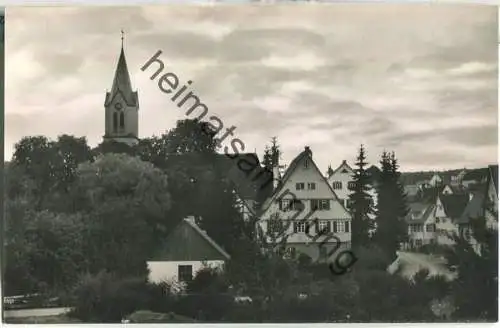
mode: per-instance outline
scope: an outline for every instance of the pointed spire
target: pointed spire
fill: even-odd
[[[127,103],[131,105],[135,104],[135,94],[132,89],[131,82],[126,61],[123,46],[124,35],[124,31],[121,29],[121,50],[118,62],[116,69],[111,91],[110,92],[110,101],[119,92],[121,93]]]

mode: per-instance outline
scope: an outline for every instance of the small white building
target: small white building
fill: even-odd
[[[149,281],[155,283],[166,281],[183,284],[192,279],[199,270],[206,267],[217,268],[222,270],[226,261],[231,257],[195,223],[194,217],[188,217],[180,222],[167,237],[163,245],[152,259],[146,262],[149,270]]]
[[[435,173],[429,181],[429,185],[433,187],[436,187],[442,184],[443,183],[443,179],[442,178],[439,174]]]

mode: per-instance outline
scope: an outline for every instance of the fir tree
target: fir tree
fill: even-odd
[[[382,155],[381,164],[382,170],[380,180],[378,187],[376,217],[376,230],[374,239],[378,246],[390,256],[391,260],[396,257],[396,251],[400,248],[400,244],[406,240],[407,230],[405,219],[408,212],[406,201],[406,197],[399,179],[400,174],[398,170],[398,164],[396,159],[394,153],[390,154],[384,151]]]
[[[357,158],[356,167],[354,171],[353,180],[352,192],[349,196],[351,206],[352,222],[351,242],[355,247],[367,245],[369,240],[369,231],[372,226],[369,215],[374,212],[372,205],[372,199],[369,193],[370,187],[370,177],[366,169],[367,164],[364,146],[361,144]]]

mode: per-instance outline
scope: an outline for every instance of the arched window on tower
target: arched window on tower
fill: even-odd
[[[113,115],[113,131],[115,132],[117,131],[118,123],[118,113],[114,112]]]
[[[120,128],[123,129],[124,127],[124,114],[122,111],[120,114]]]

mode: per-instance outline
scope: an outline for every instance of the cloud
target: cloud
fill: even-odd
[[[158,134],[175,126],[176,120],[185,118],[184,113],[159,90],[149,71],[143,72],[139,68],[159,49],[167,70],[176,73],[182,83],[192,79],[191,89],[227,126],[236,125],[235,135],[245,142],[246,150],[261,152],[271,136],[278,136],[284,151],[283,160],[288,163],[308,144],[320,168],[338,164],[343,159],[353,161],[360,143],[365,143],[371,164],[378,162],[378,155],[385,149],[396,150],[403,170],[482,166],[496,161],[497,91],[497,14],[495,8],[486,6],[367,4],[325,4],[209,6],[172,4],[168,6],[77,8],[9,7],[6,41],[6,158],[11,157],[13,144],[24,135],[43,134],[53,138],[62,133],[86,135],[93,146],[99,142],[104,132],[104,93],[110,88],[120,47],[120,29],[125,29],[125,49],[132,82],[139,92],[140,137]]]

